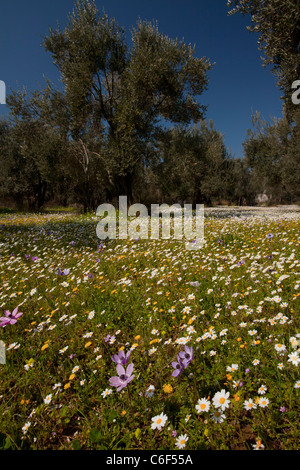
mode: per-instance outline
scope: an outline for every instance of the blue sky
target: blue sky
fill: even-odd
[[[229,16],[225,0],[95,0],[100,12],[104,8],[109,17],[113,17],[129,32],[139,18],[149,20],[157,20],[160,32],[172,38],[184,39],[187,43],[195,44],[197,57],[207,57],[216,64],[213,70],[209,72],[209,86],[200,99],[201,103],[207,106],[206,119],[212,119],[216,127],[224,136],[225,144],[235,157],[243,157],[242,143],[245,138],[247,129],[251,127],[251,113],[258,110],[266,120],[273,116],[282,117],[281,91],[276,87],[276,80],[269,70],[262,67],[261,54],[257,47],[257,36],[245,30],[250,18],[239,15]],[[59,22],[62,29],[67,21],[68,14],[73,10],[74,0],[9,0],[0,6],[1,19],[0,40],[0,79],[6,83],[7,94],[12,89],[27,87],[30,91],[44,85],[44,75],[58,85],[59,75],[50,54],[45,52],[41,44],[43,36],[47,35],[50,26],[55,28]],[[7,114],[7,105],[0,105],[0,117]]]

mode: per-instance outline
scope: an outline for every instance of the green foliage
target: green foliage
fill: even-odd
[[[105,13],[100,17],[94,2],[78,1],[74,10],[64,31],[50,29],[50,33],[44,40],[44,48],[50,52],[60,72],[65,88],[65,98],[70,111],[71,133],[74,139],[82,138],[89,153],[94,145],[90,133],[95,133],[104,140],[105,152],[94,151],[101,159],[112,191],[116,194],[126,194],[132,202],[132,181],[139,168],[139,163],[145,161],[149,143],[154,142],[157,132],[162,130],[160,119],[178,123],[187,123],[202,117],[204,109],[197,100],[207,85],[206,73],[211,67],[210,60],[194,58],[194,50],[183,41],[179,42],[161,35],[156,25],[140,21],[132,32],[132,48],[126,44],[124,30],[116,23],[115,19],[110,20]]]
[[[222,203],[243,205],[255,204],[257,195],[263,193],[268,194],[270,202],[295,203],[300,198],[299,163],[299,112],[296,106],[291,106],[289,89],[294,67],[298,67],[299,54],[295,49],[299,31],[299,23],[294,0],[287,5],[277,0],[258,2],[254,0],[227,2],[234,5],[233,13],[251,14],[251,30],[261,33],[260,44],[266,52],[265,64],[272,63],[279,78],[279,84],[285,91],[284,118],[265,123],[258,114],[253,119],[253,129],[249,131],[244,143],[245,158],[233,158],[225,146],[222,134],[214,128],[212,121],[205,122],[206,107],[201,104],[201,95],[208,85],[208,72],[214,67],[206,57],[197,58],[191,44],[164,36],[159,31],[157,23],[139,20],[131,32],[131,42],[126,40],[125,30],[104,12],[100,14],[94,1],[78,0],[63,30],[51,28],[45,37],[42,44],[59,70],[63,91],[58,90],[48,79],[44,87],[29,94],[25,89],[12,92],[6,99],[11,115],[0,123],[0,196],[5,203],[13,202],[17,209],[43,210],[47,202],[57,205],[78,205],[86,212],[94,210],[103,202],[117,203],[119,195],[127,195],[129,206],[134,202],[149,204],[164,201],[169,203],[182,202],[211,204]]]
[[[200,203],[210,204],[212,199],[216,200],[228,197],[228,188],[226,184],[229,156],[225,148],[222,135],[214,127],[212,121],[209,122],[201,121],[198,126],[191,128],[183,128],[177,127],[170,130],[162,136],[160,143],[159,151],[160,157],[157,165],[153,165],[153,171],[156,175],[158,186],[162,188],[162,194],[170,200],[178,202],[187,200],[191,200],[193,204]]]
[[[0,449],[63,450],[119,450],[177,450],[176,440],[181,435],[187,435],[185,450],[251,449],[260,440],[266,449],[294,450],[299,444],[299,351],[299,281],[298,277],[299,233],[299,212],[274,209],[244,210],[206,209],[205,244],[201,250],[186,251],[182,240],[118,240],[98,246],[93,215],[57,214],[0,214],[1,277],[4,284],[1,299],[1,316],[18,305],[23,314],[16,323],[0,328],[0,338],[6,345],[6,364],[1,364],[0,403],[1,422]],[[134,364],[134,379],[119,393],[108,380],[116,374],[116,364],[110,359],[122,349],[131,351],[129,361]],[[193,347],[193,359],[177,378],[172,375],[172,364],[186,344]],[[218,411],[212,398],[223,389],[230,394],[222,422],[215,422],[213,414]],[[152,419],[163,412],[169,418],[160,430],[151,428]],[[200,398],[208,401],[210,409],[200,411],[196,407]],[[257,407],[244,409],[250,397]],[[59,275],[57,269],[69,268],[69,274]],[[260,398],[268,398],[263,407],[258,403]],[[27,254],[38,256],[33,261]]]
[[[250,169],[250,183],[253,189],[256,194],[263,193],[268,195],[272,198],[272,202],[294,201],[298,199],[300,194],[299,165],[298,151],[299,147],[299,123],[291,127],[285,115],[282,119],[275,119],[271,122],[267,122],[261,118],[260,114],[256,113],[253,117],[252,121],[254,130],[249,130],[247,138],[244,143],[244,147],[247,167]],[[299,112],[296,118],[299,121]]]
[[[300,69],[300,15],[299,0],[293,0],[284,1],[280,0],[228,0],[227,4],[230,9],[229,15],[239,12],[243,15],[251,15],[251,25],[247,28],[253,32],[257,32],[259,36],[258,45],[260,50],[264,51],[265,55],[263,62],[264,66],[270,65],[273,72],[278,80],[278,85],[283,92],[288,115],[291,119],[296,107],[291,104],[291,86],[294,81],[299,79]]]

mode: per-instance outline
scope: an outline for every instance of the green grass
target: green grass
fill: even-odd
[[[93,217],[60,212],[51,214],[0,214],[1,281],[0,316],[18,306],[23,314],[16,323],[0,328],[0,338],[6,346],[6,364],[0,365],[0,449],[175,449],[179,435],[187,435],[185,449],[251,449],[260,440],[265,449],[299,449],[299,367],[289,360],[291,353],[298,353],[300,336],[299,319],[299,217],[286,218],[280,214],[273,218],[209,217],[205,219],[205,247],[196,251],[185,250],[183,242],[174,240],[119,240],[101,244],[96,235],[96,222]],[[108,380],[116,374],[116,365],[110,357],[121,349],[131,351],[129,362],[134,364],[134,379],[119,393]],[[172,377],[172,363],[185,344],[193,348],[194,358],[178,377]],[[218,411],[213,402],[216,392],[229,392],[229,400],[222,422],[215,422],[212,414]],[[152,418],[163,413],[168,419],[160,430],[151,428]],[[210,401],[209,411],[197,413],[196,405],[202,397]],[[264,408],[258,404],[258,398],[267,398],[269,402]],[[57,275],[58,268],[71,270],[68,275]],[[153,396],[146,397],[150,384],[154,387]],[[249,398],[256,406],[245,410]],[[265,394],[258,394],[262,384],[266,389]],[[235,363],[237,370],[228,370]],[[190,285],[197,280],[198,286]]]

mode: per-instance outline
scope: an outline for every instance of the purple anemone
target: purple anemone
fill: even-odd
[[[20,316],[24,314],[22,312],[18,312],[18,307],[16,307],[11,313],[9,310],[5,310],[4,315],[5,313],[5,317],[1,317],[0,320],[0,326],[5,326],[8,324],[15,324]]]
[[[181,373],[183,370],[183,364],[179,355],[177,355],[177,361],[179,362],[173,361],[172,364],[173,368],[175,369],[172,374],[173,377],[178,377]]]
[[[127,386],[127,384],[131,382],[134,377],[134,375],[132,375],[133,367],[134,369],[134,365],[132,362],[131,365],[130,363],[125,371],[125,368],[120,364],[119,363],[116,367],[116,371],[117,369],[118,376],[114,376],[109,379],[109,382],[111,386],[117,387],[117,391],[121,391],[123,388]]]
[[[125,354],[123,350],[120,350],[119,352],[111,357],[112,361],[118,364],[124,365],[128,363],[131,352],[130,350]]]
[[[179,355],[182,361],[182,363],[185,369],[187,368],[188,364],[192,361],[193,357],[193,348],[191,347],[185,346],[185,350],[180,352]]]

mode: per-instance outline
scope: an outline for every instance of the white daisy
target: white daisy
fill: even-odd
[[[32,424],[28,421],[29,422],[26,422],[22,428],[23,433],[26,434],[26,433],[31,425]]]
[[[266,393],[267,389],[268,388],[264,385],[262,385],[258,390],[258,394],[262,395]]]
[[[104,398],[112,393],[112,389],[110,389],[106,388],[101,394],[103,398]]]
[[[253,401],[252,399],[248,399],[250,400],[245,400],[244,403],[244,409],[249,410],[251,410],[257,408],[257,406]]]
[[[151,398],[153,396],[155,388],[153,385],[150,385],[147,389],[145,393],[145,395],[147,398]]]
[[[227,366],[226,370],[229,372],[233,372],[237,370],[238,370],[238,364],[232,364],[231,366]]]
[[[156,429],[160,430],[165,424],[168,418],[167,416],[162,413],[161,414],[154,417],[152,419],[151,429],[155,430]]]
[[[183,434],[185,435],[180,435],[177,439],[175,444],[179,449],[183,449],[185,447],[186,443],[187,442],[189,438],[188,438],[187,434]]]
[[[46,396],[44,400],[45,405],[46,404],[49,404],[50,403],[52,398],[52,394],[50,394]]]
[[[263,408],[268,406],[269,402],[269,399],[265,397],[260,397],[258,401],[258,405]]]
[[[211,415],[212,419],[217,423],[221,423],[226,419],[225,415],[220,412],[218,410],[214,411]]]
[[[221,392],[217,392],[214,396],[212,401],[213,401],[214,406],[217,408],[221,408],[223,412],[226,408],[230,407],[229,406],[230,400],[228,400],[229,394],[229,392],[227,392],[223,389],[222,388]]]
[[[275,350],[280,353],[282,354],[283,353],[286,351],[286,346],[280,343],[277,343],[275,346]]]
[[[290,362],[294,365],[296,365],[296,366],[300,364],[300,358],[297,352],[295,352],[288,355],[288,362]]]
[[[201,398],[200,400],[199,398],[197,405],[195,406],[198,413],[205,412],[207,412],[208,411],[210,407],[210,403],[207,399],[203,398]]]

